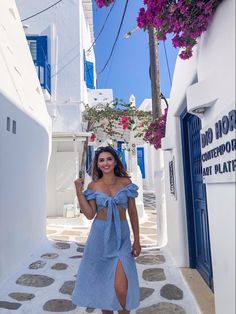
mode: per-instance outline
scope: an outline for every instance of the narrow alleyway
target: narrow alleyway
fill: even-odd
[[[49,218],[47,225],[47,232],[49,240],[44,247],[33,254],[30,258],[6,284],[0,293],[0,314],[20,313],[29,314],[54,313],[92,313],[96,314],[101,312],[99,310],[88,308],[77,308],[71,303],[70,298],[74,285],[75,278],[78,266],[83,253],[84,245],[86,241],[89,230],[89,226],[81,228],[78,224],[78,219],[68,218]],[[166,248],[158,249],[156,239],[156,219],[155,198],[153,194],[149,193],[145,193],[144,198],[144,202],[147,218],[144,222],[140,224],[140,231],[142,247],[142,253],[136,260],[140,283],[141,299],[141,303],[139,309],[130,313],[134,314],[185,314],[196,314],[200,313],[192,296],[179,271],[174,265],[170,254]]]

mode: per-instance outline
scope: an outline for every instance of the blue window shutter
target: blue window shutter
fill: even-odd
[[[47,36],[26,36],[27,40],[28,40],[29,46],[31,53],[36,69],[41,86],[45,89],[50,93],[51,93],[51,67],[49,63],[48,62],[48,53]]]
[[[87,61],[85,61],[85,68],[86,86],[91,89],[94,89],[95,88],[94,83],[94,66],[93,62]]]

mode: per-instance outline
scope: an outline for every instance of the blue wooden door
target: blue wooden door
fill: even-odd
[[[213,289],[213,281],[211,256],[209,232],[208,217],[206,191],[205,183],[203,185],[202,171],[200,138],[201,122],[199,118],[193,115],[186,114],[183,123],[183,133],[184,148],[183,153],[185,161],[185,185],[187,210],[190,253],[190,263],[192,267],[196,268],[208,285]]]
[[[142,174],[142,178],[145,178],[145,169],[144,154],[144,148],[142,147],[138,147],[137,150],[137,162],[140,168]]]

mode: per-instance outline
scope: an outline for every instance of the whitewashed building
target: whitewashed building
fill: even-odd
[[[27,43],[16,5],[14,0],[3,0],[0,4],[0,122],[0,248],[0,289],[9,275],[14,273],[36,248],[42,245],[46,239],[46,187],[47,169],[50,153],[51,119],[48,114],[44,98]]]
[[[165,164],[165,185],[167,216],[167,231],[168,247],[172,253],[178,266],[196,268],[214,293],[215,306],[216,314],[235,314],[235,215],[236,141],[235,74],[235,0],[225,0],[219,6],[207,31],[201,38],[192,58],[187,61],[177,60],[171,92],[166,134],[162,142]]]
[[[44,0],[39,2],[28,0],[17,0],[18,5],[25,31],[37,72],[40,78],[41,84],[46,98],[48,111],[52,117],[53,123],[52,152],[49,166],[48,177],[48,185],[47,212],[48,216],[61,216],[69,210],[73,211],[73,207],[76,203],[75,196],[75,191],[73,181],[78,175],[81,160],[80,159],[82,151],[82,143],[89,134],[82,129],[82,118],[81,111],[84,103],[88,103],[88,90],[96,88],[95,67],[95,60],[94,51],[92,45],[94,39],[93,30],[92,0],[72,1],[58,1],[53,4],[48,0]]]

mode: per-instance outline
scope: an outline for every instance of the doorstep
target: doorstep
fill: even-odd
[[[183,276],[189,287],[200,309],[202,314],[215,314],[214,294],[197,271],[196,269],[186,268],[180,268],[181,271]]]

